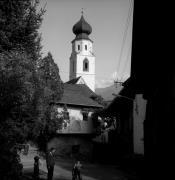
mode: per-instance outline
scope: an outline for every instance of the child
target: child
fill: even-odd
[[[39,179],[39,167],[40,161],[38,156],[35,156],[34,159],[34,179],[37,180]]]
[[[81,165],[80,161],[77,161],[74,166],[72,172],[72,180],[76,180],[78,177],[78,180],[82,180],[81,174],[80,169],[81,171],[82,163]]]

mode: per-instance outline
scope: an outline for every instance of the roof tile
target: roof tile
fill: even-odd
[[[63,96],[59,102],[58,100],[58,104],[62,104],[77,105],[85,106],[96,107],[103,107],[103,106],[99,104],[90,97],[97,95],[86,85],[84,84],[69,84],[65,83],[64,86],[64,91]]]

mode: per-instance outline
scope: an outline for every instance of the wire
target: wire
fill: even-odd
[[[129,100],[134,101],[134,99],[130,98],[129,97],[117,94],[113,94],[115,93],[111,94],[117,97],[121,97]]]
[[[119,59],[117,67],[117,72],[119,72],[121,61],[122,56],[125,43],[127,35],[128,30],[131,17],[133,2],[133,0],[130,0],[130,6],[128,12],[128,16],[127,17],[125,29],[124,33],[123,38],[121,49],[119,56]]]
[[[126,59],[125,64],[122,66],[124,67],[121,73],[121,77],[122,75],[121,79],[123,79],[124,75],[124,71],[125,73],[127,66],[128,68],[130,58],[129,57],[131,53],[131,44],[130,47],[129,47]]]
[[[135,0],[130,0],[129,10],[128,11],[128,15],[127,17],[125,29],[123,37],[122,45],[120,53],[119,58],[117,69],[117,72],[119,72],[119,70],[121,63],[122,56],[123,52],[126,39],[129,26],[132,14],[132,11],[133,7],[132,9],[133,5],[133,1]],[[129,51],[128,50],[127,58],[125,64],[125,65],[128,65],[128,61],[129,57],[128,59],[129,55]],[[103,79],[107,77],[105,76],[99,76],[95,75],[95,77]],[[69,72],[59,70],[61,71],[58,72],[66,74],[70,75],[69,74]],[[121,79],[120,77],[120,80],[117,80],[117,82],[121,82],[123,77],[123,75]],[[122,73],[124,73],[125,69],[126,66],[124,66],[124,70],[123,68]],[[109,80],[112,80],[112,78],[109,78]],[[131,49],[131,48],[132,47],[128,48]]]

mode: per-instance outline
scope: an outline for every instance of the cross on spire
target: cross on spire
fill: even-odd
[[[83,7],[81,11],[82,17],[84,12],[83,11]]]

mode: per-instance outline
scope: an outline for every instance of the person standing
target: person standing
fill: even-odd
[[[55,161],[54,154],[56,150],[56,149],[52,147],[49,152],[47,156],[46,161],[48,172],[48,180],[52,180],[53,176]]]
[[[78,177],[78,180],[82,180],[81,172],[82,164],[81,165],[80,161],[77,161],[74,166],[72,170],[72,180],[76,180]]]
[[[39,180],[39,158],[40,157],[36,156],[34,158],[34,172],[33,177],[34,175],[34,180]]]

